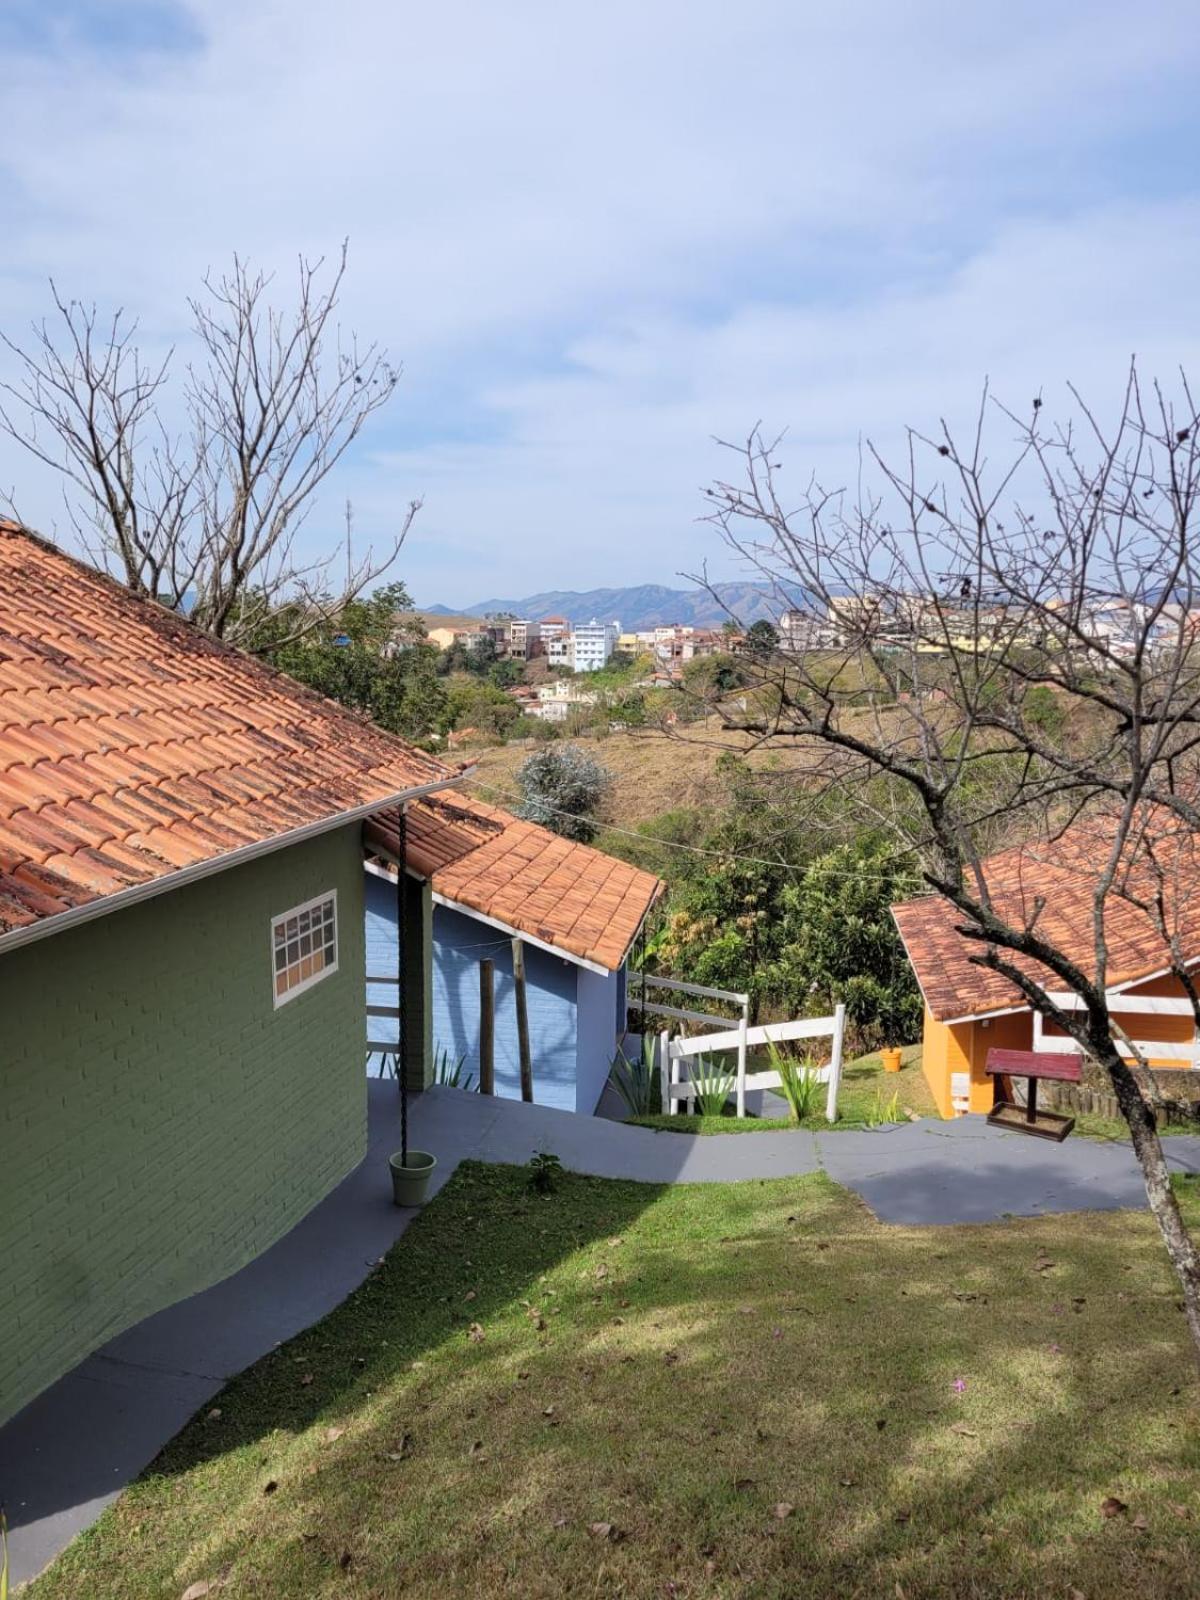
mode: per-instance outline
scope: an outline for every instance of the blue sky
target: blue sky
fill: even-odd
[[[800,480],[851,481],[861,437],[892,446],[903,428],[971,414],[984,376],[1018,407],[1039,389],[1053,408],[1071,378],[1103,407],[1116,396],[1132,352],[1148,371],[1196,370],[1200,224],[1194,168],[1200,28],[1188,3],[966,6],[934,0],[810,5],[807,0],[611,0],[603,6],[291,0],[7,0],[0,13],[7,99],[0,168],[7,248],[0,270],[0,327],[15,338],[45,310],[48,275],[65,293],[137,312],[147,347],[186,346],[186,295],[236,249],[287,275],[296,257],[352,244],[344,320],[404,361],[403,386],[330,485],[303,535],[314,550],[336,536],[347,494],[362,538],[384,537],[411,496],[426,498],[401,571],[425,603],[615,582],[673,581],[702,564],[736,575],[711,530],[699,522],[700,488],[725,466],[712,436],[741,436],[758,420],[788,432],[787,467]],[[9,443],[0,449],[0,481],[29,520],[52,532],[66,527],[57,486]]]

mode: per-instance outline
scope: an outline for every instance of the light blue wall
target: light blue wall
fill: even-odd
[[[527,998],[535,1103],[570,1110],[593,1110],[604,1080],[592,1091],[599,1056],[605,1052],[605,1074],[613,1051],[616,979],[603,980],[569,962],[527,944],[525,954]],[[521,1098],[510,940],[503,932],[464,914],[435,905],[433,913],[433,976],[432,1031],[434,1047],[443,1046],[453,1058],[466,1057],[464,1069],[478,1081],[479,961],[491,958],[495,968],[495,1089],[499,1095]],[[367,972],[391,972],[395,966],[395,894],[388,882],[366,875]],[[594,1037],[607,1042],[602,1047],[591,1042],[592,1026],[583,1059],[588,1085],[584,1095],[577,1095],[576,1077],[582,1061],[576,1026],[577,979],[587,978],[601,985],[601,996],[589,996],[589,1006],[607,1007]],[[396,1038],[396,1023],[390,1019],[370,1018],[371,1037],[386,1040]],[[394,990],[371,996],[372,1003],[390,1003]],[[380,1064],[375,1059],[368,1068],[373,1074]]]
[[[623,974],[599,974],[580,967],[577,985],[577,1028],[575,1109],[588,1115],[593,1112],[603,1090],[615,1054],[618,1035],[618,1004],[623,998]]]

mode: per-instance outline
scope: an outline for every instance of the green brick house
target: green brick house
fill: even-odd
[[[362,1159],[366,1149],[363,821],[456,780],[441,764],[124,590],[13,525],[0,523],[0,1296],[0,1423],[122,1328],[230,1274],[288,1230]],[[429,951],[417,896],[403,994],[418,1012],[427,992]],[[412,1050],[422,1072],[424,1029],[415,1027]]]

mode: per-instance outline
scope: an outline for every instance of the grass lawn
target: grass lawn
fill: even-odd
[[[936,1114],[936,1108],[921,1069],[921,1046],[917,1044],[904,1049],[900,1073],[884,1073],[879,1054],[866,1055],[844,1065],[839,1100],[839,1121],[829,1125],[824,1116],[824,1094],[822,1090],[819,1110],[798,1124],[788,1118],[736,1118],[730,1106],[723,1117],[680,1114],[658,1114],[628,1119],[636,1124],[659,1130],[697,1134],[749,1133],[801,1127],[828,1132],[832,1129],[851,1130],[876,1125],[890,1115],[892,1096],[897,1096],[900,1119],[910,1112],[920,1116]]]
[[[1095,1214],[923,1231],[885,1226],[823,1176],[734,1185],[650,1186],[565,1176],[554,1196],[534,1197],[522,1169],[464,1165],[359,1292],[323,1322],[239,1377],[29,1592],[34,1600],[176,1600],[203,1581],[214,1598],[421,1597],[817,1597],[1072,1597],[1158,1600],[1195,1594],[1200,1543],[1200,1393],[1171,1279],[1151,1221],[1139,1214]],[[1200,1222],[1200,1197],[1189,1183],[1187,1207]]]

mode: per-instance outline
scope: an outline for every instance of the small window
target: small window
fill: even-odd
[[[272,920],[273,997],[276,1008],[337,970],[337,923],[336,890],[283,913]]]

